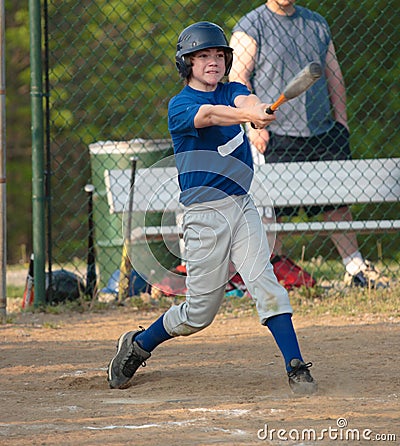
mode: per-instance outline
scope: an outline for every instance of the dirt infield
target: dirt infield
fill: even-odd
[[[132,309],[118,308],[107,313],[19,314],[12,323],[0,326],[1,345],[0,408],[0,445],[147,445],[261,445],[370,444],[374,440],[380,443],[400,444],[400,381],[397,363],[399,357],[400,335],[400,322],[387,317],[338,318],[326,317],[315,319],[295,316],[294,320],[305,359],[313,361],[313,374],[319,383],[319,393],[312,397],[296,397],[291,394],[283,368],[282,360],[271,336],[265,328],[260,326],[256,317],[247,315],[240,318],[220,314],[209,328],[193,336],[169,341],[159,347],[147,363],[147,367],[139,370],[131,387],[125,390],[109,390],[106,380],[106,365],[115,352],[115,341],[121,333],[140,325],[147,326],[159,314],[136,312]]]

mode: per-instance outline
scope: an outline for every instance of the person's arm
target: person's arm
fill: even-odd
[[[230,41],[230,47],[234,48],[234,51],[232,67],[229,76],[229,80],[232,81],[240,82],[246,85],[251,92],[252,90],[252,86],[250,80],[255,64],[255,60],[257,52],[257,45],[254,39],[243,32],[234,32]]]
[[[254,39],[243,32],[234,32],[230,41],[230,45],[234,50],[233,62],[229,77],[229,81],[236,81],[245,84],[251,92],[252,88],[250,79],[254,69],[257,52],[257,44]],[[247,125],[247,134],[251,143],[253,144],[260,153],[264,153],[266,149],[269,139],[269,132],[265,129],[254,129],[249,125]]]
[[[205,104],[200,107],[194,119],[194,124],[196,128],[202,128],[212,126],[227,126],[252,122],[259,128],[263,128],[276,118],[275,116],[266,114],[265,110],[269,105],[261,102],[257,96],[251,94],[247,96],[243,95],[237,96],[235,100],[235,107],[220,105]]]
[[[346,102],[346,90],[344,80],[336,54],[333,42],[331,41],[327,52],[325,73],[333,112],[334,119],[344,125],[348,129]]]

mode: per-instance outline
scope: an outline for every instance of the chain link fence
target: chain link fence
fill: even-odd
[[[223,27],[229,39],[236,22],[253,8],[260,6],[262,2],[158,0],[59,1],[50,0],[48,4],[48,21],[50,104],[49,122],[51,149],[51,214],[48,224],[51,231],[52,265],[72,265],[80,274],[84,274],[87,252],[88,228],[87,193],[84,189],[89,182],[96,188],[93,196],[97,261],[100,288],[105,286],[112,275],[120,266],[123,239],[122,216],[110,209],[110,199],[105,178],[110,170],[130,170],[132,155],[138,159],[137,168],[146,167],[172,154],[167,125],[167,101],[183,87],[175,66],[175,51],[178,34],[189,24],[203,20],[215,22]],[[331,2],[300,1],[296,4],[315,10],[323,16],[329,23],[346,84],[352,158],[391,158],[399,156],[399,60],[398,45],[399,25],[395,1],[362,0],[358,2],[338,1]],[[400,260],[398,231],[358,234],[359,249],[365,257],[379,263],[387,275],[393,276],[397,273]],[[323,264],[340,258],[329,237],[318,233],[302,235],[288,233],[283,241],[289,256],[296,260],[324,259]],[[353,205],[353,219],[396,219],[399,214],[399,203]],[[162,247],[157,252],[160,261],[173,268],[180,260]],[[333,273],[316,261],[315,277],[320,278]]]

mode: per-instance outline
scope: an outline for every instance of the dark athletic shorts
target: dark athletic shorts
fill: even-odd
[[[316,136],[306,137],[280,136],[270,132],[270,138],[265,155],[264,153],[266,163],[292,162],[315,161],[346,160],[351,159],[349,139],[349,132],[341,123],[336,122],[332,128],[327,132]],[[305,206],[304,210],[308,217],[314,216],[324,212],[336,209],[343,206]],[[294,216],[299,213],[300,207],[283,207],[274,209],[276,217],[289,216]]]

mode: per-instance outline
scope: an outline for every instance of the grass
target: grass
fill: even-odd
[[[327,262],[320,264],[315,261],[302,265],[311,273],[318,268],[317,285],[312,288],[297,288],[289,292],[291,303],[296,314],[315,317],[323,315],[340,316],[380,315],[395,319],[400,319],[400,282],[393,280],[389,289],[362,289],[345,287],[343,282],[337,280],[343,273],[343,266],[338,262]],[[77,300],[56,305],[46,305],[40,308],[30,308],[22,311],[33,312],[43,312],[51,314],[61,314],[71,312],[83,312],[87,311],[100,312],[106,312],[119,306],[123,306],[133,311],[166,310],[173,304],[178,304],[184,300],[183,296],[168,297],[163,295],[155,297],[148,294],[143,294],[128,299],[121,303],[113,301],[107,303],[89,299],[84,296]],[[255,305],[248,295],[241,298],[235,297],[225,297],[220,310],[224,313],[235,316],[246,314],[256,314]],[[13,320],[13,314],[21,311],[21,298],[25,288],[8,284],[7,289],[8,302],[7,307],[8,316],[6,322]],[[395,264],[389,271],[398,270],[399,266]]]
[[[396,285],[388,289],[382,290],[349,289],[341,291],[335,290],[330,290],[319,295],[314,288],[310,296],[310,290],[303,288],[297,289],[290,292],[290,300],[295,314],[305,316],[316,317],[324,315],[337,316],[351,316],[355,317],[363,315],[377,315],[400,320],[400,285]],[[242,298],[226,299],[222,305],[223,311],[234,315],[251,314],[256,314],[255,306],[250,297],[246,296]]]
[[[22,296],[24,292],[24,287],[21,286],[9,285],[7,287],[7,297],[10,298],[18,298]]]
[[[291,293],[291,301],[294,309],[297,314],[318,316],[322,315],[343,316],[357,316],[363,314],[383,315],[390,316],[394,318],[400,318],[400,286],[397,284],[388,289],[368,290],[364,289],[330,290],[325,294],[311,298],[308,297],[300,291]]]
[[[290,300],[296,315],[315,317],[328,315],[334,317],[346,316],[351,317],[361,317],[367,315],[378,316],[400,321],[400,285],[396,284],[388,289],[369,290],[361,289],[347,289],[339,290],[335,289],[325,290],[322,293],[318,292],[318,287],[311,289],[300,288],[290,292]],[[119,307],[123,307],[133,311],[164,311],[174,304],[178,304],[184,300],[184,296],[176,296],[172,297],[162,296],[157,299],[153,299],[147,294],[130,298],[121,303],[115,301],[107,303],[97,301],[79,300],[56,305],[47,305],[41,308],[23,310],[27,312],[42,312],[50,314],[67,314],[71,312],[105,312],[114,310]],[[226,297],[222,303],[220,312],[228,316],[240,317],[247,315],[256,315],[255,304],[246,293],[242,298],[234,297]],[[15,319],[10,313],[5,323],[12,323]]]

